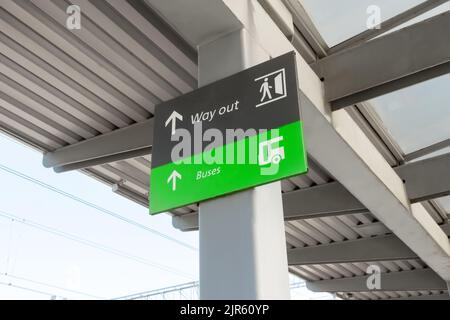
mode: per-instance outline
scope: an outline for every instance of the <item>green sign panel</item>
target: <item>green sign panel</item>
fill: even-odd
[[[289,53],[248,69],[157,106],[155,111],[154,142],[152,152],[152,167],[150,177],[150,212],[154,214],[282,179],[307,172],[306,148],[304,144],[302,122],[300,118],[297,79],[294,53]]]

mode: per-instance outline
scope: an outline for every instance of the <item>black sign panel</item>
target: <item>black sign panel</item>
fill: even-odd
[[[179,142],[173,140],[173,135],[180,129],[185,129],[194,136],[194,125],[201,125],[202,132],[212,128],[220,130],[225,137],[225,129],[265,129],[269,130],[299,120],[298,100],[295,64],[295,54],[291,52],[258,65],[188,93],[172,100],[162,103],[156,107],[155,116],[154,141],[152,159],[152,168],[172,162],[171,155],[172,148]],[[210,142],[199,142],[206,145]]]

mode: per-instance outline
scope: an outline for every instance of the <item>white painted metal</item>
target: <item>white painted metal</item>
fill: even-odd
[[[200,203],[199,208],[200,250],[200,299],[289,299],[289,284],[283,211],[280,181],[216,199]],[[201,86],[222,78],[268,59],[269,57],[244,30],[238,30],[199,47],[199,82]]]

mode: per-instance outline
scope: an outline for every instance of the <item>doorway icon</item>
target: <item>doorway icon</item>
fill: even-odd
[[[281,99],[287,97],[286,86],[286,81],[285,70],[284,68],[262,76],[255,79],[254,81],[258,83],[260,96],[259,103],[255,107],[260,107],[267,104]]]

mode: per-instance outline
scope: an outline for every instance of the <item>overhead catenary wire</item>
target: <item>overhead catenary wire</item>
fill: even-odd
[[[13,226],[14,220],[11,220],[9,226],[8,244],[8,248],[6,260],[5,265],[6,272],[7,271],[9,270],[9,266],[11,254],[12,242]]]
[[[29,220],[23,218],[7,212],[0,210],[0,217],[8,219],[13,219],[18,222],[36,229],[52,234],[59,236],[64,238],[99,250],[137,262],[150,267],[155,268],[189,279],[193,279],[192,275],[186,273],[182,271],[163,265],[129,253],[83,238],[39,223]]]
[[[0,169],[6,172],[26,180],[32,183],[71,199],[94,209],[103,214],[108,215],[142,229],[152,233],[158,236],[194,251],[199,251],[196,247],[174,238],[158,231],[152,228],[146,226],[135,221],[124,217],[117,213],[85,200],[72,194],[57,188],[46,183],[38,179],[34,178],[16,170],[9,167],[3,164],[0,164]]]
[[[0,285],[1,285],[14,288],[23,290],[39,294],[48,296],[53,298],[54,296],[55,298],[59,297],[62,299],[67,299],[66,297],[58,295],[43,291],[34,289],[32,288],[16,285],[10,282],[6,282],[0,281]]]
[[[66,288],[50,284],[40,281],[35,280],[20,276],[8,273],[0,273],[0,275],[14,279],[31,283],[37,285],[44,286],[50,288],[68,292],[89,297],[96,299],[104,299],[106,298],[90,294],[76,290]]]

